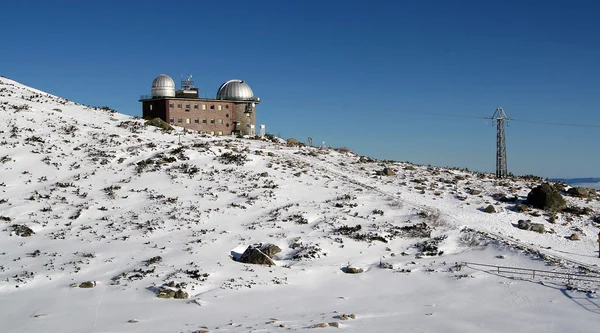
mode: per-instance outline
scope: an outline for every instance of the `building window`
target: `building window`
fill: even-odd
[[[203,104],[202,106],[202,110],[206,110],[206,105]]]
[[[199,119],[195,119],[194,122],[195,124],[199,124]]]
[[[218,135],[222,135],[223,134],[222,131],[218,131],[217,134]]]
[[[174,118],[170,118],[169,121],[170,123],[174,123]]]
[[[222,105],[218,105],[218,110],[222,110]]]
[[[151,103],[149,106],[149,110],[152,111],[153,110],[153,106]]]
[[[225,108],[228,109],[229,107],[229,105],[225,105]]]
[[[172,103],[170,103],[169,106],[170,109],[173,109],[174,108],[174,104]]]
[[[215,124],[215,119],[211,119],[210,122],[211,124]]]
[[[190,104],[186,104],[186,109],[190,109]]]
[[[182,109],[180,108],[182,108],[182,104],[178,104],[177,107],[178,108]]]
[[[224,115],[227,117],[225,118],[229,118],[229,114]]]
[[[180,123],[182,123],[182,118],[178,118],[177,122]]]
[[[210,135],[214,135],[214,131],[212,131],[211,130]]]
[[[207,124],[207,119],[203,119],[202,122],[203,124]]]
[[[227,122],[226,127],[229,127],[230,124],[228,123]]]
[[[218,119],[218,124],[223,124],[223,120],[222,119]]]
[[[215,109],[215,106],[214,105],[210,105],[210,109],[213,110]]]
[[[190,119],[188,118],[186,118],[186,124],[190,124]]]
[[[194,104],[194,109],[198,109],[198,104]]]

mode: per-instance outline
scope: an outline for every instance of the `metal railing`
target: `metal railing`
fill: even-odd
[[[483,264],[468,262],[462,262],[466,266],[475,269],[481,269],[477,267],[482,267],[493,268],[486,271],[491,273],[504,274],[519,276],[526,278],[531,278],[532,280],[539,279],[554,279],[567,280],[568,285],[573,281],[583,281],[600,283],[600,275],[594,274],[581,274],[557,272],[513,267]]]

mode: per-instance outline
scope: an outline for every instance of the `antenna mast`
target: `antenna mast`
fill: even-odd
[[[506,143],[505,140],[505,131],[504,120],[511,120],[507,116],[502,107],[498,107],[493,115],[491,119],[496,121],[497,125],[497,138],[496,161],[496,178],[505,178],[507,175]]]

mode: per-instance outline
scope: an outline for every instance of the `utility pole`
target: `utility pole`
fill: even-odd
[[[493,115],[491,119],[496,121],[497,125],[496,164],[496,178],[505,178],[507,175],[506,142],[505,141],[505,125],[504,127],[505,120],[511,120],[507,116],[502,107],[498,107]]]

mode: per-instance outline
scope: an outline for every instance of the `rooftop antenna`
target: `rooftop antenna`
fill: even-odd
[[[497,136],[496,159],[496,178],[505,178],[507,175],[507,162],[506,153],[505,130],[505,120],[511,120],[507,116],[502,107],[498,107],[494,113],[491,119],[497,123]]]
[[[183,90],[192,90],[193,87],[194,89],[194,82],[192,79],[192,75],[190,74],[188,74],[188,76],[186,80],[183,80],[183,76],[181,76],[181,86]]]

